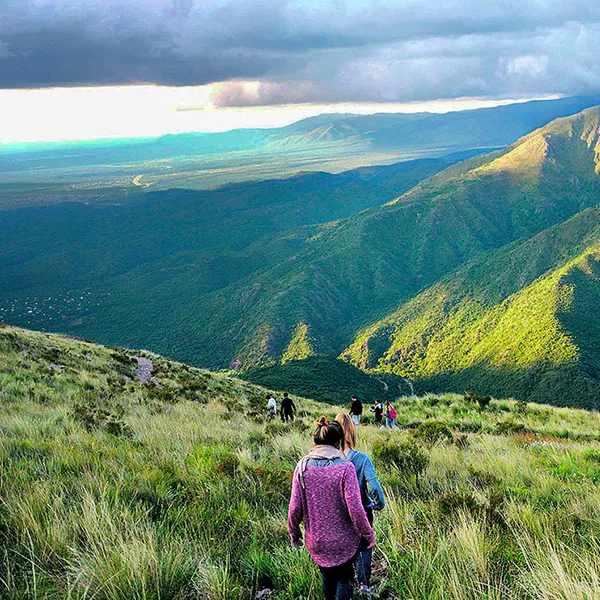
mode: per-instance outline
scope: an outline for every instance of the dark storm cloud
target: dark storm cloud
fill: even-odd
[[[189,85],[223,82],[215,89],[214,100],[218,105],[239,106],[314,101],[366,100],[383,101],[421,100],[473,95],[484,96],[556,93],[581,93],[600,89],[600,72],[596,56],[600,43],[600,3],[583,0],[531,0],[492,2],[487,0],[427,2],[287,1],[243,0],[0,0],[0,87],[142,83]],[[261,80],[259,86],[246,86],[235,80]]]

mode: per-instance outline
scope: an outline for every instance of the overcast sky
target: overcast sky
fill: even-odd
[[[6,89],[149,84],[192,87],[203,86],[202,103],[217,107],[275,106],[293,104],[422,102],[460,98],[500,99],[597,93],[600,89],[600,2],[596,0],[484,0],[398,1],[336,0],[332,1],[234,0],[0,0],[0,88]]]

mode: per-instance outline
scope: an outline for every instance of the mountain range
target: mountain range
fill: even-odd
[[[55,328],[100,339],[108,343],[117,339],[131,345],[159,346],[177,356],[183,341],[171,333],[189,306],[207,294],[226,287],[270,265],[275,265],[296,253],[307,239],[318,233],[320,224],[341,219],[395,197],[399,190],[407,190],[425,178],[447,167],[451,163],[443,159],[425,159],[388,166],[363,168],[339,174],[311,173],[288,179],[238,184],[212,191],[174,190],[151,192],[135,199],[86,203],[76,202],[3,211],[0,221],[0,318],[43,329]]]
[[[503,149],[456,163],[456,156],[359,169],[337,175],[315,173],[282,180],[243,184],[212,191],[172,190],[147,194],[120,202],[80,203],[5,211],[0,227],[3,262],[0,268],[0,320],[38,328],[44,327],[91,337],[99,341],[150,348],[202,366],[235,370],[269,386],[272,380],[260,379],[260,369],[266,368],[278,382],[294,376],[308,357],[338,357],[364,370],[407,378],[420,390],[470,391],[561,404],[600,407],[600,330],[593,317],[599,302],[600,196],[600,107],[592,107],[572,116],[554,120]],[[324,117],[311,123],[331,143],[355,138],[357,132],[340,116],[331,128]],[[434,117],[418,115],[402,124],[409,129]],[[473,116],[465,115],[462,127],[477,132]],[[391,116],[375,115],[370,126]],[[303,134],[301,124],[286,139]],[[376,131],[394,130],[389,122]]]
[[[596,406],[600,398],[599,329],[595,314],[599,307],[600,209],[588,208],[532,237],[523,236],[516,242],[481,256],[420,294],[387,317],[362,331],[343,357],[367,369],[375,366],[415,378],[425,389],[456,389],[471,387],[495,394],[512,394],[519,397],[552,399],[552,403]],[[528,172],[534,186],[524,186],[532,216],[553,212],[580,208],[583,201],[594,207],[600,200],[600,146],[599,109],[594,107],[573,118],[555,122],[517,143],[510,152],[485,165],[488,171]]]
[[[502,147],[556,118],[574,114],[588,107],[600,104],[600,95],[518,103],[490,108],[435,114],[430,113],[357,115],[349,114],[327,114],[305,119],[284,127],[268,129],[240,129],[219,133],[195,133],[171,134],[156,138],[132,138],[50,143],[0,144],[0,206],[21,206],[27,203],[55,203],[69,199],[75,201],[114,198],[126,192],[135,195],[151,189],[211,189],[227,183],[295,176],[300,171],[320,171],[339,172],[361,166],[385,164],[416,158],[436,158],[456,152],[475,149],[482,151]]]
[[[204,301],[204,310],[214,310],[205,340],[218,339],[218,344],[209,350],[213,358],[218,355],[217,347],[229,349],[228,356],[244,365],[282,356],[299,334],[313,352],[337,354],[351,338],[357,326],[374,321],[479,254],[538,233],[598,203],[599,183],[593,137],[597,128],[598,111],[597,107],[566,120],[556,121],[522,139],[504,151],[466,161],[424,181],[393,201],[323,227],[288,261],[269,268],[216,293],[212,302]],[[200,327],[194,334],[203,336]]]

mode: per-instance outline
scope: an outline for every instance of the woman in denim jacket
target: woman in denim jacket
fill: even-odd
[[[370,524],[373,525],[373,511],[383,509],[385,505],[384,493],[378,480],[371,459],[364,453],[355,450],[357,440],[356,429],[350,417],[346,414],[341,413],[336,416],[336,420],[341,424],[344,432],[344,447],[343,451],[347,459],[352,462],[356,470],[360,489],[363,506]],[[359,581],[363,595],[370,595],[371,566],[372,562],[372,548],[360,547],[357,561]]]

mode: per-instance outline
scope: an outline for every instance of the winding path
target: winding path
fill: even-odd
[[[415,396],[415,392],[413,383],[410,379],[406,378],[402,378],[408,385],[410,387],[411,393],[411,397],[413,397]],[[400,385],[398,385],[398,387],[401,393]]]
[[[158,380],[155,376],[152,376],[152,372],[154,368],[153,362],[150,359],[142,357],[134,356],[131,358],[135,358],[138,364],[136,371],[136,378],[139,382],[143,383],[152,382],[156,387],[161,387],[161,386]]]
[[[377,380],[382,384],[384,389],[384,393],[387,393],[389,389],[389,385],[384,381],[379,379]]]

